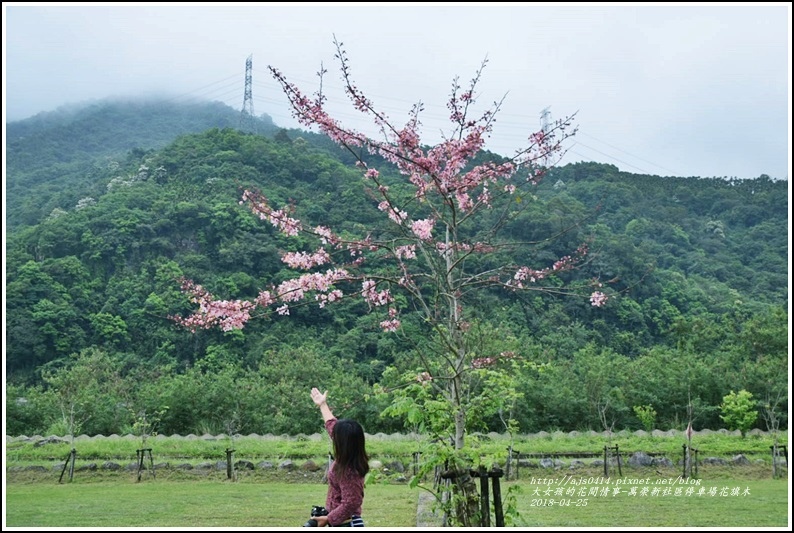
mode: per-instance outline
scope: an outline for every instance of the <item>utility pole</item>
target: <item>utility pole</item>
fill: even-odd
[[[246,62],[245,84],[243,105],[241,112],[239,127],[240,130],[245,132],[256,133],[255,119],[252,96],[252,55],[249,55]]]

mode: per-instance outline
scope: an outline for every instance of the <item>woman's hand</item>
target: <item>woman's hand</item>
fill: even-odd
[[[311,396],[313,401],[319,408],[324,421],[325,422],[333,418],[335,418],[326,401],[328,391],[321,393],[316,387],[311,389]]]
[[[311,395],[312,399],[317,406],[321,406],[326,403],[327,391],[322,393],[315,387],[311,389]]]

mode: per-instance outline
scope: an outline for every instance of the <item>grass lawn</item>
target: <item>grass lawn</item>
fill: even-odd
[[[137,483],[128,481],[74,482],[68,484],[50,483],[10,484],[6,486],[5,527],[56,527],[71,528],[94,527],[173,527],[177,528],[200,527],[301,527],[308,519],[312,505],[324,505],[327,486],[323,484],[310,484],[189,481],[166,481],[156,480]],[[417,492],[404,485],[373,485],[366,489],[364,515],[367,526],[386,527],[416,527]]]
[[[77,438],[77,470],[72,481],[57,482],[71,445],[64,441],[38,446],[40,438],[7,439],[4,485],[4,528],[105,528],[128,527],[171,528],[283,528],[304,526],[312,506],[324,504],[327,486],[322,483],[322,472],[305,468],[310,459],[321,467],[327,461],[328,443],[320,434],[306,437],[243,437],[235,439],[236,459],[272,462],[272,466],[239,471],[237,481],[227,480],[225,468],[199,469],[199,463],[215,464],[226,457],[224,450],[230,446],[228,439],[206,436],[200,438],[170,437],[152,439],[157,465],[156,479],[145,470],[140,483],[128,468],[140,443],[128,438]],[[704,431],[696,441],[703,457],[725,457],[721,464],[701,462],[698,485],[658,485],[658,479],[677,479],[681,467],[624,467],[621,485],[602,481],[603,469],[589,464],[576,470],[539,468],[535,458],[520,470],[520,480],[502,480],[502,496],[514,512],[506,509],[507,525],[521,528],[588,527],[663,528],[667,527],[762,528],[791,529],[789,478],[772,479],[769,457],[771,438],[767,435],[740,436]],[[441,526],[431,511],[426,492],[409,486],[384,470],[377,473],[367,486],[363,512],[367,527],[398,528],[426,527]],[[546,454],[603,450],[604,438],[590,434],[574,435],[555,434],[522,438],[514,449]],[[372,457],[386,464],[396,460],[403,464],[407,478],[411,476],[413,452],[419,448],[415,439],[390,436],[372,436],[367,445]],[[623,451],[638,450],[661,453],[675,463],[681,456],[681,436],[639,435],[623,431],[616,440]],[[473,441],[485,457],[494,457],[503,463],[509,441],[496,434]],[[294,469],[284,470],[278,466],[285,459],[295,460]],[[732,457],[740,452],[748,458],[742,465],[733,464]],[[114,472],[103,467],[107,461],[118,463],[121,469]],[[194,469],[177,468],[184,463],[194,465]],[[83,468],[95,462],[93,470]]]
[[[61,528],[160,527],[188,528],[215,527],[243,528],[248,527],[300,527],[305,523],[312,505],[324,503],[326,485],[314,479],[281,481],[249,475],[231,483],[220,475],[200,477],[159,476],[136,483],[133,475],[90,475],[83,472],[70,483],[58,484],[58,475],[50,473],[43,477],[16,475],[5,485],[4,528],[57,527]],[[755,527],[786,528],[790,523],[788,479],[761,479],[729,470],[706,472],[699,485],[656,484],[658,479],[676,479],[677,473],[671,469],[667,478],[645,472],[624,473],[622,486],[613,477],[609,484],[599,479],[595,470],[567,477],[571,472],[546,473],[534,468],[518,480],[502,483],[502,496],[514,495],[517,513],[509,524],[515,527]],[[364,510],[366,526],[397,528],[416,527],[419,489],[411,489],[406,484],[374,483],[367,486]],[[642,487],[648,487],[648,494],[642,495]]]
[[[641,485],[632,483],[616,487],[614,478],[610,484],[593,483],[575,488],[575,494],[558,496],[553,492],[548,496],[544,493],[548,486],[522,486],[520,495],[516,498],[519,516],[513,525],[519,526],[562,527],[700,527],[790,527],[789,486],[787,480],[753,480],[735,479],[701,480],[700,486]],[[645,495],[641,491],[644,486],[649,490]],[[701,487],[706,490],[699,496]],[[695,489],[690,493],[686,492],[690,488]],[[620,493],[614,494],[616,488]]]

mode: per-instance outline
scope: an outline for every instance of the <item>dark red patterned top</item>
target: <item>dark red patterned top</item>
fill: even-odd
[[[325,505],[329,512],[328,521],[330,525],[337,525],[348,520],[354,515],[361,516],[364,493],[364,477],[360,476],[358,472],[351,468],[346,471],[340,476],[334,473],[333,467],[334,463],[332,463],[328,473],[328,490]],[[331,437],[337,420],[333,418],[325,422],[325,427]]]

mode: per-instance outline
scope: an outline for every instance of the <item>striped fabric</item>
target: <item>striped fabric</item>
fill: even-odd
[[[357,515],[353,515],[350,520],[332,527],[364,527],[365,525],[363,519]]]

